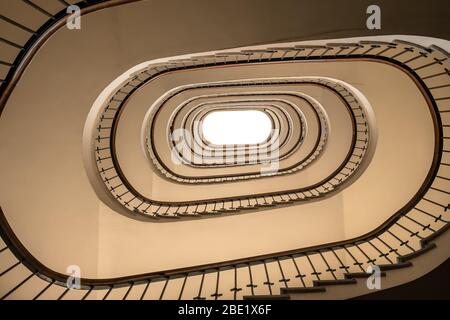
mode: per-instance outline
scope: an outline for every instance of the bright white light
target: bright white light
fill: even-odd
[[[265,112],[254,110],[240,110],[236,111],[214,111],[207,115],[203,121],[202,128],[204,138],[213,144],[255,144],[264,142],[268,139],[272,128],[272,122]]]

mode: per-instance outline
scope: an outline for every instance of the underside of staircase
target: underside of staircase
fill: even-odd
[[[431,254],[433,260],[443,262],[448,258],[449,249],[448,245],[450,238],[448,231],[450,224],[438,232],[426,238],[421,241],[421,249],[411,254],[399,256],[395,264],[383,264],[377,265],[381,272],[381,286],[380,290],[391,288],[406,283],[397,279],[407,277],[410,282],[423,276],[434,269],[437,265],[427,263]],[[355,272],[357,273],[345,273],[344,278],[335,280],[315,280],[312,287],[289,287],[281,288],[279,294],[267,295],[244,296],[244,300],[309,300],[338,299],[352,299],[376,291],[367,287],[366,280],[374,273]]]
[[[401,20],[387,18],[384,29],[369,30],[360,17],[380,7],[387,17],[402,6],[388,1],[369,8],[357,0],[355,18],[343,19],[352,9],[330,2],[328,11],[321,3],[287,0],[281,5],[272,0],[241,0],[238,10],[233,2],[117,0],[0,0],[0,300],[312,300],[351,299],[407,284],[426,275],[450,257],[450,49],[447,2],[426,6],[401,0],[411,16],[400,29]],[[207,133],[207,120],[221,114],[211,131],[229,139],[215,141]],[[266,132],[249,140],[256,127]],[[373,289],[370,284],[375,279],[382,287]],[[423,37],[416,27],[423,20]]]

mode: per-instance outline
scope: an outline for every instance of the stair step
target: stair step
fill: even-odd
[[[190,213],[192,214],[186,213],[180,213],[176,215],[183,217],[188,217],[201,218],[201,215],[198,213]]]
[[[280,290],[281,294],[295,294],[304,293],[321,292],[325,292],[327,288],[323,287],[290,287],[288,288],[281,288]]]
[[[243,299],[246,300],[290,300],[290,296],[285,294],[280,294],[282,295],[257,295],[243,296]]]
[[[252,210],[257,209],[263,207],[262,205],[258,205],[254,204],[256,205],[249,205],[243,208],[246,210]]]
[[[386,264],[378,265],[381,271],[385,271],[397,269],[408,267],[412,266],[412,264],[409,260],[408,262],[401,262],[393,264]]]
[[[447,223],[446,225],[429,236],[421,240],[420,242],[422,246],[423,247],[424,247],[430,243],[432,241],[444,233],[449,229],[450,229],[450,223]]]
[[[233,211],[235,209],[228,208],[230,209],[226,209],[223,208],[215,210],[215,212],[220,212],[220,213]]]
[[[205,211],[203,212],[198,212],[198,215],[205,216],[211,216],[216,215],[216,217],[219,213],[215,211]]]
[[[348,279],[355,278],[367,278],[372,275],[371,273],[361,272],[356,272],[352,273],[346,273],[345,272],[344,277]],[[386,276],[386,272],[382,271],[380,274],[381,277],[385,277]]]
[[[339,279],[335,280],[315,280],[313,281],[313,285],[316,287],[332,285],[339,285],[352,284],[356,283],[356,279]]]
[[[179,219],[181,218],[177,215],[169,215],[157,214],[158,219],[159,218],[168,219]]]
[[[434,243],[429,243],[420,249],[416,251],[409,254],[398,257],[398,261],[405,262],[410,260],[432,249],[436,248],[436,244]]]

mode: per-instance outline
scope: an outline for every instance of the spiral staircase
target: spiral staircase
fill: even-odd
[[[148,1],[37,1],[22,0],[0,5],[2,69],[0,141],[2,156],[0,234],[0,299],[195,299],[346,299],[370,293],[365,280],[371,276],[369,267],[380,267],[382,289],[406,283],[431,271],[449,257],[450,189],[449,131],[450,125],[450,42],[440,39],[410,36],[393,36],[273,43],[178,55],[162,55],[138,33],[153,26],[151,21],[142,17],[155,6]],[[203,122],[212,112],[256,110],[269,117],[272,127],[269,137],[260,143],[219,145],[209,142],[203,132]],[[67,7],[75,3],[82,9],[82,30],[66,29]],[[80,267],[79,279],[68,272],[69,266]]]

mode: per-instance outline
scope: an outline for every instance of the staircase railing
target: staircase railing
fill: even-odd
[[[245,296],[256,297],[267,295],[272,298],[281,291],[279,298],[289,298],[289,294],[306,290],[321,291],[324,285],[335,283],[353,283],[355,278],[366,273],[368,266],[378,265],[382,271],[409,266],[412,259],[434,247],[433,240],[448,229],[450,203],[448,182],[450,178],[448,157],[450,137],[447,132],[450,125],[448,102],[450,98],[447,89],[450,85],[449,53],[437,47],[424,48],[413,44],[398,41],[393,43],[363,42],[355,44],[330,44],[323,46],[308,46],[237,53],[232,55],[235,62],[248,61],[252,55],[264,61],[275,61],[291,59],[365,59],[381,61],[397,66],[415,81],[427,99],[433,118],[435,142],[432,166],[423,184],[407,204],[376,229],[360,237],[328,244],[197,266],[110,279],[81,279],[81,289],[73,290],[66,286],[69,276],[50,269],[37,260],[23,245],[9,225],[4,213],[0,211],[0,234],[3,242],[0,246],[0,257],[9,256],[9,263],[1,266],[0,280],[9,279],[10,286],[2,294],[1,299],[12,298],[32,282],[36,281],[35,292],[27,291],[30,299],[45,298],[50,291],[55,299],[74,297],[81,299],[106,299],[110,298],[129,299],[165,298],[198,299],[241,298]],[[0,106],[2,110],[17,81],[37,49],[37,44],[43,40],[55,26],[52,21],[60,20],[65,14],[44,13],[38,6],[27,0],[26,3],[49,18],[45,26],[35,31],[22,24],[0,18],[31,34],[30,40],[25,44],[18,44],[2,38],[0,41],[21,51],[13,63],[5,60],[2,64],[9,68],[8,74],[2,81]],[[224,57],[212,57],[198,58],[202,64],[222,62]],[[80,6],[87,9],[91,1],[84,1]],[[97,5],[107,5],[100,1],[92,1]]]
[[[39,23],[42,25],[38,28],[29,27],[37,22],[35,20],[26,22],[24,16],[12,17],[0,13],[0,20],[13,27],[23,31],[26,35],[23,41],[19,41],[5,37],[0,37],[0,43],[6,46],[4,51],[0,56],[0,64],[4,67],[0,73],[0,112],[2,111],[12,91],[33,57],[46,40],[60,28],[66,24],[67,19],[72,15],[72,11],[67,10],[73,3],[80,8],[80,15],[128,3],[136,2],[142,0],[83,0],[78,2],[62,0],[48,0],[55,4],[59,4],[61,8],[57,12],[54,5],[45,8],[31,0],[20,0],[25,6],[37,14],[32,17],[37,20],[36,16],[40,16]]]

